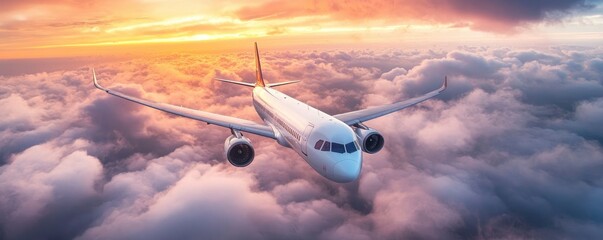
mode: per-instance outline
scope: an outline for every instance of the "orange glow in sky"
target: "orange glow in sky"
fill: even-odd
[[[529,41],[536,42],[597,42],[603,38],[603,15],[600,7],[575,4],[567,4],[555,7],[541,6],[542,10],[523,12],[513,8],[523,9],[527,7],[504,3],[480,3],[469,5],[464,0],[446,1],[410,1],[406,0],[390,1],[348,1],[344,4],[338,1],[239,1],[221,2],[180,0],[174,1],[148,0],[94,1],[79,1],[59,0],[51,1],[29,0],[22,1],[6,0],[0,12],[0,58],[54,57],[142,52],[173,51],[191,48],[201,51],[236,49],[253,41],[267,42],[271,46],[298,46],[302,45],[356,43],[364,44],[379,43],[401,44],[411,42],[486,42],[490,41],[513,42]]]

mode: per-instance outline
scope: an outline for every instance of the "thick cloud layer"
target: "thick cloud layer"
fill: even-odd
[[[600,174],[603,170],[603,78],[601,48],[586,49],[558,48],[535,50],[463,47],[451,50],[377,50],[268,52],[263,55],[265,78],[274,81],[300,79],[303,83],[279,88],[284,92],[332,114],[405,99],[438,87],[446,74],[450,80],[450,87],[442,96],[412,108],[365,123],[380,131],[386,138],[385,150],[375,155],[366,155],[360,180],[349,184],[333,183],[319,176],[299,157],[270,140],[250,135],[256,149],[256,160],[247,168],[234,168],[223,159],[222,145],[229,132],[224,129],[169,115],[115,98],[93,88],[88,69],[53,71],[11,76],[0,76],[0,105],[4,116],[0,121],[0,227],[2,239],[76,238],[81,239],[247,238],[252,239],[393,239],[418,238],[441,239],[470,238],[591,238],[603,235],[603,179]],[[212,81],[213,76],[251,81],[254,73],[252,54],[223,55],[175,55],[95,64],[100,82],[136,96],[259,121],[251,105],[249,89]]]

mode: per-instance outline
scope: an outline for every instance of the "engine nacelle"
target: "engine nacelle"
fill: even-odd
[[[367,153],[372,154],[379,152],[383,148],[384,144],[384,138],[380,133],[375,130],[368,128],[363,128],[359,127],[354,129],[354,130],[360,141],[361,146],[363,151]]]
[[[253,161],[254,157],[254,149],[249,139],[243,136],[237,137],[231,134],[225,141],[224,145],[224,149],[226,156],[228,160],[233,166],[240,167],[244,167],[248,165]]]

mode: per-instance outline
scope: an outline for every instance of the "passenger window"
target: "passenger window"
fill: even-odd
[[[342,144],[336,143],[332,143],[332,152],[340,153],[344,153],[345,152],[344,145]]]
[[[318,140],[316,143],[314,148],[318,150],[320,150],[322,146],[324,141],[322,140]]]
[[[347,152],[348,153],[352,153],[356,151],[357,151],[357,149],[355,143],[356,142],[351,142],[345,145]]]
[[[324,151],[330,151],[331,143],[327,141],[325,141],[324,145],[323,145],[321,150]]]

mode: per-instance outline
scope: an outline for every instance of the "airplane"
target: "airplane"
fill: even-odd
[[[441,87],[421,96],[398,102],[335,115],[330,115],[278,91],[274,87],[295,83],[300,81],[292,81],[268,83],[263,78],[257,42],[255,42],[255,58],[256,70],[255,83],[251,83],[218,78],[216,80],[227,83],[240,85],[253,88],[252,93],[253,105],[257,113],[264,122],[263,124],[248,120],[142,99],[102,87],[97,81],[96,72],[92,68],[93,82],[95,87],[111,95],[166,112],[177,115],[230,129],[231,135],[224,141],[224,151],[227,159],[233,166],[240,167],[248,166],[254,159],[255,151],[251,142],[242,132],[253,134],[273,139],[282,146],[291,148],[318,173],[328,179],[340,183],[352,182],[359,178],[362,166],[362,152],[373,154],[378,152],[384,147],[384,137],[377,131],[363,124],[363,122],[395,112],[422,102],[438,95],[447,88],[448,82],[446,76]]]

